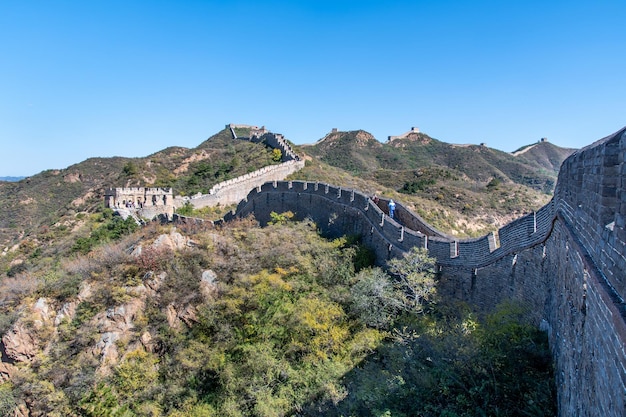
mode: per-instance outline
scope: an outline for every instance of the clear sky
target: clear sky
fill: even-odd
[[[169,146],[194,147],[229,123],[263,125],[297,143],[314,143],[334,127],[344,130],[365,129],[382,141],[416,126],[431,136],[449,143],[480,143],[509,152],[545,137],[561,147],[581,147],[626,126],[626,1],[606,1],[500,1],[369,1],[316,0],[298,1],[125,1],[109,0],[70,1],[0,0],[0,175],[31,175],[46,169],[63,168],[93,156],[145,156]]]

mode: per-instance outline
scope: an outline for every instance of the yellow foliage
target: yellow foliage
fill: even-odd
[[[247,280],[252,286],[253,292],[257,295],[263,295],[271,291],[281,290],[284,291],[291,291],[292,287],[289,283],[285,282],[282,278],[283,275],[279,273],[270,273],[266,270],[262,270],[262,271],[247,278]]]
[[[300,272],[299,268],[295,266],[291,266],[287,269],[285,269],[281,267],[277,267],[275,268],[275,272],[281,276],[286,276]]]
[[[329,355],[340,353],[345,346],[346,341],[350,335],[349,329],[345,321],[346,316],[341,306],[335,303],[314,298],[299,299],[296,308],[295,318],[298,331],[296,338],[300,338],[303,343],[299,344],[310,356],[309,357],[315,361],[328,359]],[[298,343],[292,343],[292,347],[298,345]]]
[[[146,352],[143,349],[139,348],[128,353],[120,364],[115,369],[115,381],[120,393],[127,395],[131,395],[146,388],[155,381],[158,375],[158,358]]]

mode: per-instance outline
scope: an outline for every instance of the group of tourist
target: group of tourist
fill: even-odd
[[[139,208],[139,209],[143,208],[143,203],[139,201],[135,204],[135,202],[130,200],[124,202],[124,206],[129,209],[135,209]],[[118,200],[117,205],[118,206],[116,207],[121,208],[121,204]]]

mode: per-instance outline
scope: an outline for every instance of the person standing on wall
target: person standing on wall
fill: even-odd
[[[393,219],[394,218],[395,206],[396,206],[394,201],[391,198],[388,205],[389,211],[389,217]]]

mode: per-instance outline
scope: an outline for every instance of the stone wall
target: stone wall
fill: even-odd
[[[270,165],[239,177],[216,184],[207,194],[188,197],[176,197],[174,204],[176,208],[181,207],[188,202],[195,208],[211,207],[219,204],[224,205],[236,204],[246,197],[250,190],[270,181],[282,180],[292,173],[304,168],[304,162],[293,150],[282,134],[268,132],[264,127],[260,129],[255,126],[229,124],[228,126],[231,130],[234,139],[248,140],[254,143],[262,142],[272,148],[281,150],[282,156],[282,163],[278,165]],[[251,128],[253,134],[249,137],[237,137],[233,129],[237,127]]]
[[[208,194],[189,197],[183,197],[177,196],[174,201],[175,208],[181,207],[188,202],[195,208],[211,207],[219,204],[224,205],[236,204],[246,197],[250,190],[263,184],[269,181],[281,180],[304,167],[304,161],[289,160],[290,161],[275,165],[266,166],[258,170],[230,180],[222,182],[212,187]]]
[[[397,139],[401,139],[405,138],[411,134],[414,133],[419,133],[419,128],[416,127],[412,127],[410,131],[407,132],[400,135],[394,136],[388,136],[388,142],[390,142]]]
[[[387,201],[381,200],[377,206],[363,193],[326,184],[306,182],[271,182],[255,188],[225,220],[253,213],[262,224],[269,222],[271,212],[293,211],[298,219],[312,218],[326,235],[358,234],[375,252],[378,264],[384,265],[388,259],[401,255],[414,246],[426,247],[437,260],[440,269],[439,292],[443,295],[471,302],[481,311],[488,311],[504,300],[515,299],[527,307],[530,320],[547,331],[555,362],[560,416],[626,416],[626,308],[624,302],[626,283],[625,233],[626,195],[624,191],[626,139],[625,129],[573,154],[563,163],[554,197],[551,202],[539,210],[516,220],[489,235],[475,239],[457,240],[438,231],[397,202],[397,220],[385,216]]]

